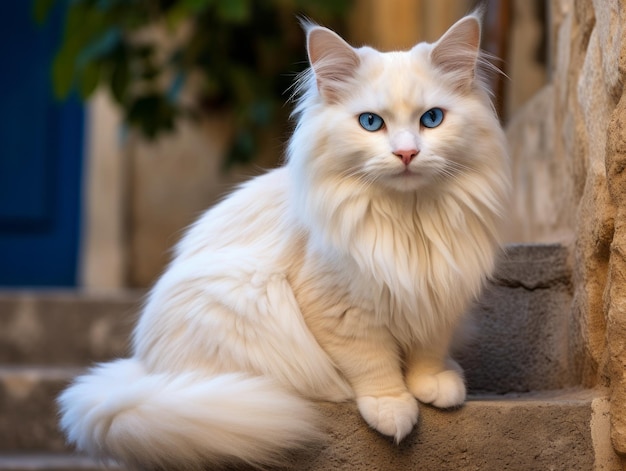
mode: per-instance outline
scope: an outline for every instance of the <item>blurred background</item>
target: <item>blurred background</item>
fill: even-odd
[[[420,40],[435,41],[448,27],[474,7],[476,0],[235,0],[27,0],[5,4],[5,24],[0,33],[0,55],[5,65],[0,80],[2,114],[0,125],[0,287],[77,287],[89,290],[113,290],[148,287],[162,271],[183,229],[236,183],[280,163],[289,131],[289,86],[306,65],[304,39],[297,17],[306,17],[334,29],[355,46],[366,44],[385,50],[409,48]],[[487,0],[483,48],[502,59],[498,64],[508,77],[493,77],[497,108],[504,126],[524,103],[547,83],[550,2],[539,0]]]

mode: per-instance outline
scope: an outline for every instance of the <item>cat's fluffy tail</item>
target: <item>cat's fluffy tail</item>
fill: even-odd
[[[178,469],[198,469],[203,465],[241,460],[253,464],[275,464],[281,450],[299,446],[320,436],[315,426],[316,416],[310,403],[282,389],[269,379],[241,374],[230,374],[207,378],[191,373],[176,375],[148,373],[137,359],[123,359],[97,366],[87,374],[78,378],[58,399],[61,412],[61,426],[70,441],[79,449],[98,459],[112,459],[124,464],[144,469],[154,467],[174,467]]]

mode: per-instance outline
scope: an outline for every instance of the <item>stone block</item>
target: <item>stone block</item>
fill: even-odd
[[[140,293],[118,293],[114,295],[95,295],[69,291],[44,293],[37,292],[8,292],[0,293],[0,364],[79,365],[84,365],[118,356],[124,356],[128,353],[129,337],[140,308]]]
[[[47,367],[43,368],[31,367],[0,367],[0,454],[18,450],[22,451],[35,450],[51,452],[60,452],[67,451],[65,441],[58,428],[57,408],[55,402],[56,397],[73,376],[79,373],[78,369],[59,368]]]
[[[121,468],[114,466],[105,466],[85,457],[64,453],[40,453],[8,454],[0,454],[0,470],[5,471],[99,471],[116,470]]]
[[[548,469],[565,471],[588,470],[594,469],[594,446],[589,425],[593,416],[592,397],[584,393],[560,396],[472,400],[459,410],[443,411],[422,405],[417,427],[399,446],[365,426],[352,404],[336,405],[325,404],[321,406],[325,417],[331,421],[328,444],[303,463],[296,460],[292,468],[304,471],[329,470],[343,471],[354,470],[402,471],[425,470],[449,471],[531,470]]]
[[[467,345],[458,353],[458,358],[465,370],[469,390],[474,392],[505,393],[557,389],[578,384],[578,378],[570,363],[568,310],[571,303],[570,269],[567,249],[559,245],[517,245],[508,247],[493,278],[471,315],[474,325],[474,332]]]

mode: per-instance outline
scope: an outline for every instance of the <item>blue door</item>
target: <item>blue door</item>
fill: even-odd
[[[83,144],[83,111],[78,101],[58,102],[53,97],[50,71],[52,59],[62,34],[62,11],[56,11],[45,25],[39,25],[33,20],[31,0],[3,2],[3,23],[0,29],[0,112],[0,286],[72,286],[76,284],[79,237],[79,225]]]

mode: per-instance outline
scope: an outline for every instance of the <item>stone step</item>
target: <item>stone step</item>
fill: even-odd
[[[0,453],[0,470],[5,471],[78,471],[90,470],[95,471],[115,470],[121,468],[114,466],[105,466],[95,462],[89,458],[68,453],[50,453],[30,452],[32,453],[14,454],[4,454]]]
[[[465,368],[469,387],[474,396],[461,410],[442,412],[423,405],[418,429],[398,447],[366,426],[352,404],[319,404],[329,426],[329,443],[306,457],[294,457],[293,469],[311,470],[358,469],[482,470],[519,469],[619,469],[597,466],[612,457],[609,440],[605,397],[598,391],[572,391],[569,387],[579,383],[575,370],[568,362],[570,279],[567,250],[557,245],[510,246],[499,263],[495,276],[472,312],[475,323],[474,335],[457,357]],[[56,397],[71,379],[92,363],[128,355],[129,336],[140,308],[143,293],[127,292],[104,296],[77,292],[0,292],[0,470],[50,469],[65,470],[101,468],[89,460],[71,455],[57,427]]]
[[[541,245],[510,245],[498,264],[495,274],[470,314],[474,324],[470,337],[465,346],[457,355],[466,372],[466,377],[469,389],[475,393],[492,393],[525,392],[541,390],[552,390],[575,386],[581,382],[579,369],[572,362],[571,339],[576,336],[570,325],[570,308],[572,300],[571,275],[568,250],[560,244]]]
[[[0,292],[0,364],[73,365],[85,365],[128,354],[129,337],[138,315],[143,293],[122,291],[109,294],[97,294],[72,290],[70,291],[8,291]]]
[[[495,276],[472,312],[475,323],[472,338],[457,356],[466,371],[468,386],[472,392],[501,393],[559,389],[580,383],[576,371],[568,361],[571,356],[567,350],[569,336],[570,274],[566,249],[558,245],[517,245],[508,247],[499,264]],[[73,292],[0,292],[0,365],[30,365],[83,366],[128,354],[129,336],[138,314],[143,293],[125,292],[107,296]]]
[[[72,367],[2,366],[0,370],[0,452],[9,452],[19,450],[36,450],[50,452],[62,452],[67,451],[63,437],[58,429],[58,415],[55,399],[63,388],[69,383],[72,378],[81,372],[81,368]]]
[[[558,392],[473,398],[459,410],[443,411],[422,405],[417,428],[399,446],[365,426],[353,403],[341,404],[320,403],[319,407],[328,430],[326,443],[289,457],[289,465],[286,470],[311,471],[408,470],[521,471],[547,469],[557,471],[581,471],[600,470],[611,471],[621,469],[611,450],[608,428],[608,400],[600,390],[563,390]],[[0,453],[0,471],[101,469],[95,464],[84,458],[71,455],[67,452],[52,453],[6,450]]]

